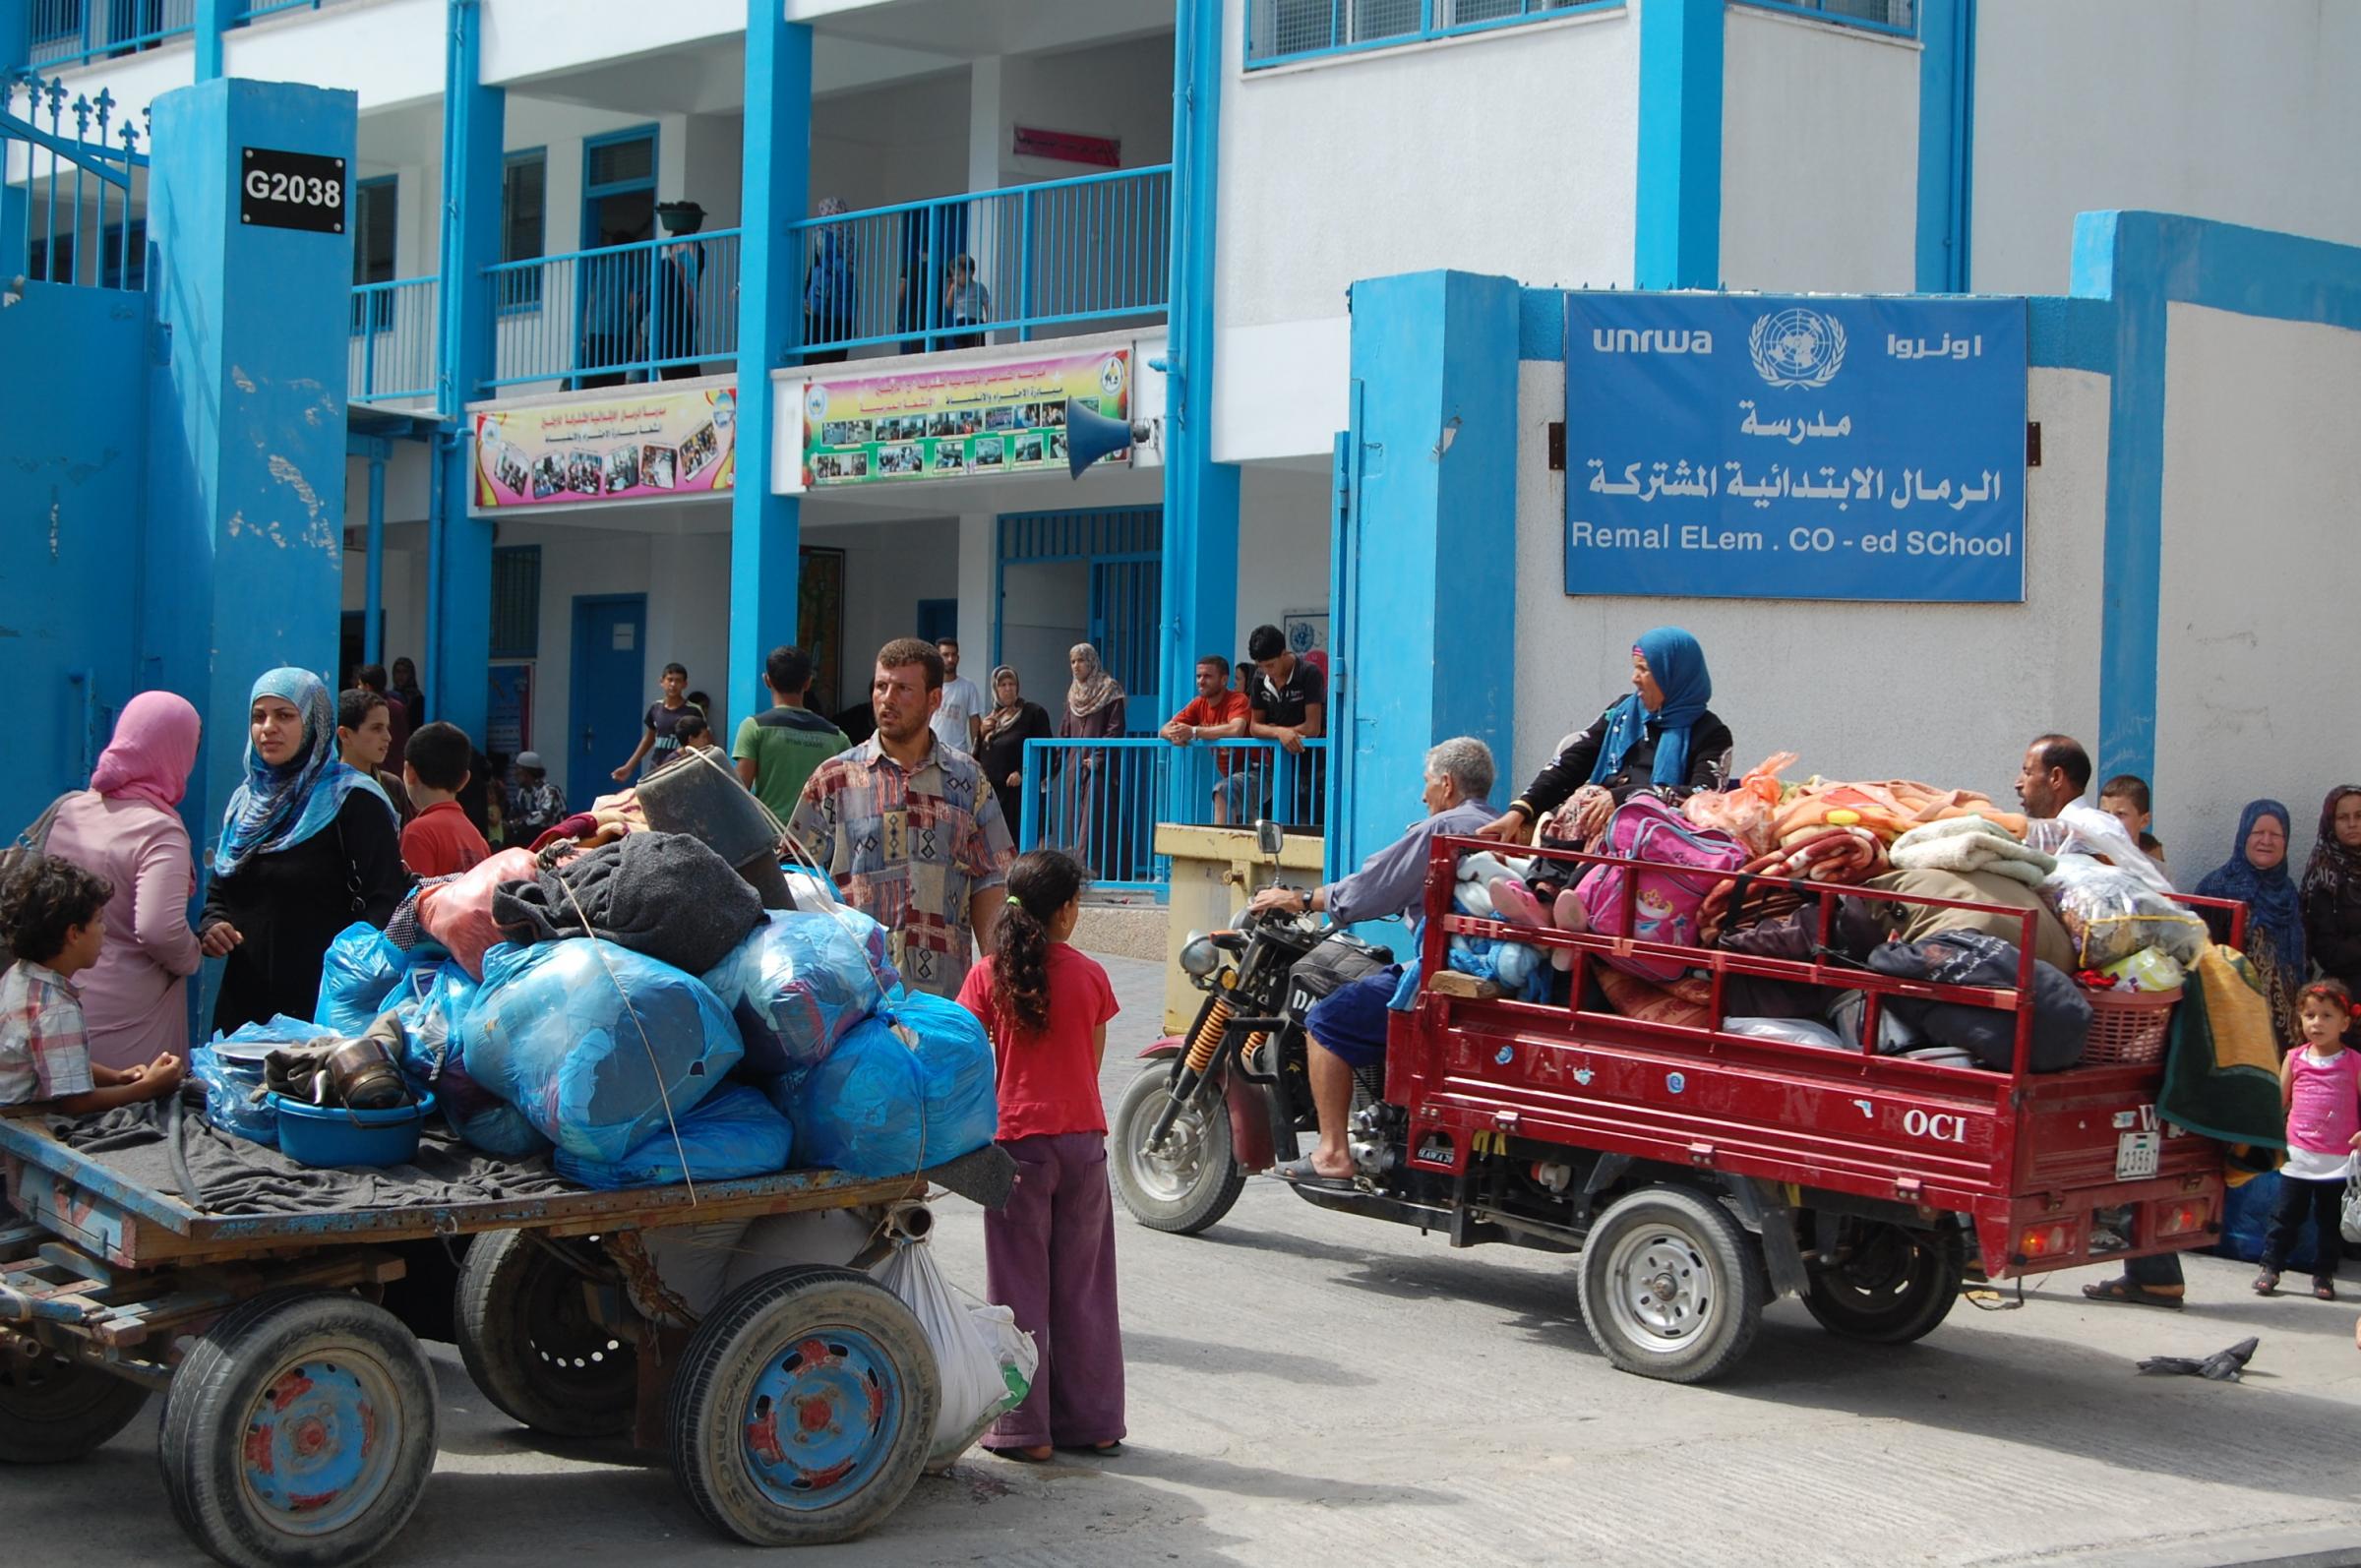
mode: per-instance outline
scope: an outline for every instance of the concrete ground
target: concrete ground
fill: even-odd
[[[1713,1388],[1668,1387],[1611,1370],[1581,1330],[1569,1260],[1500,1248],[1455,1252],[1434,1237],[1312,1209],[1272,1178],[1255,1178],[1230,1217],[1200,1238],[1165,1237],[1118,1217],[1131,1433],[1127,1455],[1032,1467],[976,1455],[920,1486],[887,1526],[856,1544],[806,1553],[811,1562],[888,1565],[1244,1565],[1492,1563],[2097,1565],[2361,1564],[2361,1280],[2340,1304],[2252,1296],[2249,1266],[2192,1258],[2190,1308],[2180,1313],[2083,1302],[2075,1287],[2095,1273],[2045,1277],[2014,1311],[1960,1309],[1920,1345],[1881,1350],[1828,1336],[1790,1299],[1775,1306],[1738,1373]],[[416,1520],[379,1561],[389,1565],[745,1563],[744,1549],[708,1535],[661,1468],[617,1447],[545,1442],[489,1410],[447,1346],[434,1346],[445,1423],[439,1471]],[[98,1454],[73,1468],[0,1473],[0,1520],[26,1562],[160,1565],[197,1560],[173,1524],[153,1475],[153,1413]],[[1127,1078],[1156,1012],[1156,966],[1110,960],[1127,1015],[1111,1030],[1109,1096]],[[2136,1375],[2142,1356],[2210,1353],[2252,1333],[2263,1341],[2243,1385]],[[974,1291],[984,1279],[978,1211],[959,1199],[941,1204],[938,1247],[947,1277]]]

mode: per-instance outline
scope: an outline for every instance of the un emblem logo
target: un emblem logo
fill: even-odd
[[[1760,317],[1749,333],[1749,350],[1754,368],[1773,387],[1824,388],[1841,369],[1846,349],[1846,336],[1837,319],[1806,308],[1792,307]]]

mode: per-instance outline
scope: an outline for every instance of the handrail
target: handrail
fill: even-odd
[[[105,31],[133,10],[108,8],[101,26],[101,0],[32,0],[27,11],[26,60],[33,67],[66,68],[111,56],[149,48],[196,32],[196,0],[152,0],[157,25],[115,36]]]
[[[1169,881],[1169,861],[1153,850],[1154,829],[1158,822],[1180,820],[1189,825],[1243,825],[1268,813],[1316,829],[1324,820],[1326,739],[1304,740],[1301,753],[1288,753],[1278,741],[1241,738],[1177,746],[1159,735],[1030,740],[1024,747],[1020,777],[1021,821],[1010,824],[1020,852],[1055,844],[1082,858],[1098,886],[1149,891]],[[1176,817],[1166,808],[1175,799],[1204,804]]]
[[[432,275],[352,285],[348,397],[355,402],[408,401],[432,397],[436,392],[439,340],[440,276]]]
[[[480,384],[486,390],[552,381],[575,387],[620,384],[630,377],[695,370],[709,362],[735,361],[743,229],[730,227],[489,264],[478,286],[490,289],[497,327],[493,375]]]

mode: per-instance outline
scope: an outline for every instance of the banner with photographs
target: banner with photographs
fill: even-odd
[[[806,489],[1063,469],[1067,461],[1065,424],[1067,399],[1115,419],[1129,418],[1131,350],[1124,348],[991,365],[963,365],[907,374],[812,382],[804,399],[802,481]]]
[[[736,395],[734,388],[701,388],[475,413],[473,417],[476,454],[476,511],[687,497],[730,492],[734,479]]]

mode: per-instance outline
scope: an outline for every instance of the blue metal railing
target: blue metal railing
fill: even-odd
[[[734,228],[497,264],[485,270],[498,321],[494,376],[482,384],[487,389],[556,381],[575,388],[617,384],[670,370],[691,375],[709,363],[718,374],[737,354],[740,231]]]
[[[1741,4],[1899,36],[1913,37],[1917,34],[1916,0],[1736,0]]]
[[[1250,69],[1369,49],[1457,36],[1589,11],[1622,9],[1626,0],[1242,0],[1246,7],[1246,65]]]
[[[1048,328],[1161,316],[1169,303],[1171,165],[1165,164],[817,217],[793,225],[806,250],[802,276],[805,349],[814,354],[891,344],[907,352],[1033,338]]]
[[[289,12],[306,10],[315,11],[339,3],[343,0],[248,0],[241,21],[250,22]]]
[[[429,276],[354,286],[351,304],[348,395],[352,402],[390,402],[431,398],[435,395],[438,367],[440,277]]]
[[[1169,866],[1153,849],[1154,826],[1159,820],[1242,826],[1264,816],[1315,831],[1325,829],[1326,740],[1307,741],[1300,754],[1267,740],[1238,740],[1178,747],[1158,736],[1108,739],[1028,741],[1023,752],[1022,821],[1011,825],[1020,851],[1051,845],[1071,852],[1089,868],[1095,885],[1112,890],[1154,890],[1169,881]],[[1177,817],[1166,811],[1177,783],[1190,807]]]
[[[0,211],[8,216],[0,225],[0,276],[68,284],[138,289],[145,285],[145,221],[143,215],[147,165],[144,123],[116,116],[114,99],[103,90],[94,97],[70,94],[59,82],[25,78],[0,81]]]
[[[194,32],[196,0],[30,0],[27,59],[31,66],[63,67],[147,48]]]

